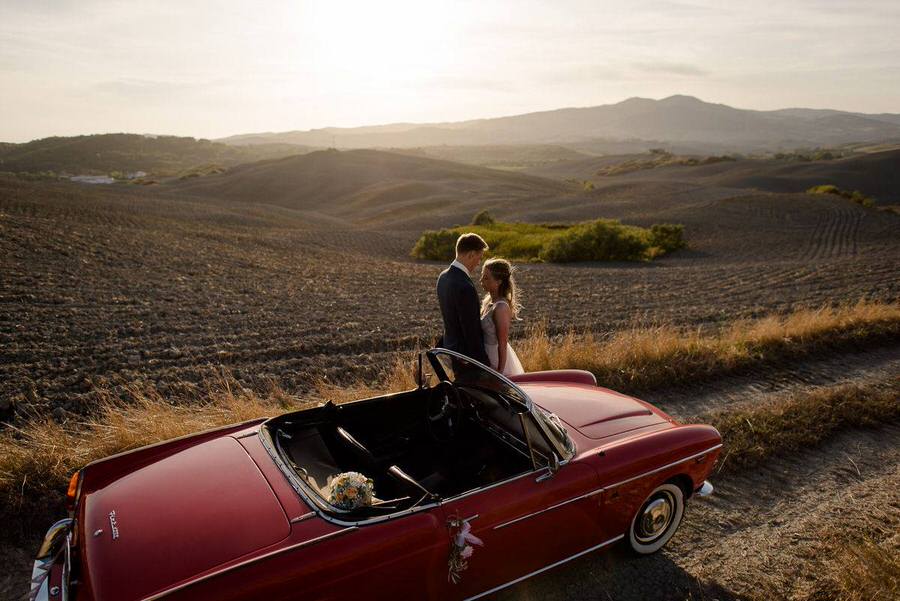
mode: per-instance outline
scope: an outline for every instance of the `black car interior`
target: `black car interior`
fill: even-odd
[[[442,382],[435,386],[341,405],[330,403],[314,409],[285,415],[266,422],[264,427],[282,459],[319,498],[314,500],[327,512],[342,513],[327,503],[330,479],[342,472],[359,472],[374,480],[376,501],[373,505],[352,511],[348,519],[362,519],[390,514],[439,498],[447,498],[497,482],[547,464],[548,446],[529,444],[522,429],[527,428],[534,440],[533,418],[519,406],[489,392]]]

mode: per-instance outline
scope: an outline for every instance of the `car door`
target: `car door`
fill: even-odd
[[[446,599],[464,599],[501,586],[593,547],[601,542],[601,498],[595,471],[588,466],[574,462],[561,466],[554,475],[546,469],[526,473],[488,487],[445,500],[441,505],[451,539],[458,530],[448,526],[455,520],[467,520],[471,527],[471,533],[483,541],[483,546],[475,546],[458,583],[454,584],[445,578]]]
[[[268,601],[340,601],[356,597],[374,601],[393,601],[397,599],[443,599],[445,575],[442,571],[449,549],[442,510],[436,505],[385,520],[343,525],[328,523],[317,517],[295,523],[290,537],[280,548],[221,571],[214,577],[202,577],[195,586],[184,587],[163,597],[168,601],[207,599],[230,601],[264,599]]]
[[[360,522],[352,532],[338,538],[317,550],[313,548],[308,562],[315,567],[310,574],[315,586],[305,590],[294,582],[294,590],[303,592],[290,599],[330,599],[341,600],[360,595],[373,600],[418,599],[441,599],[443,580],[441,568],[449,551],[449,544],[443,526],[443,513],[437,505],[386,520],[370,523]]]

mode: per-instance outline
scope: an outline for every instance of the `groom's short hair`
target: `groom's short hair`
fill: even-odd
[[[459,236],[456,243],[456,253],[459,255],[467,252],[487,250],[489,247],[482,237],[475,233],[466,233]]]

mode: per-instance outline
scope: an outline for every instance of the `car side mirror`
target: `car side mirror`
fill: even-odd
[[[546,468],[546,473],[536,478],[536,482],[541,482],[545,480],[551,479],[559,471],[560,467],[560,463],[559,458],[555,452],[552,452],[549,458],[548,464]]]

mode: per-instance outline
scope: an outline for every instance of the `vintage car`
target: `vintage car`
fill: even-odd
[[[478,599],[577,557],[622,541],[637,554],[655,553],[676,533],[688,498],[712,492],[706,480],[722,447],[719,433],[708,425],[681,425],[648,403],[598,386],[590,373],[572,370],[530,373],[511,380],[455,352],[437,348],[418,356],[419,387],[413,390],[337,405],[333,403],[209,431],[120,454],[90,464],[74,475],[69,488],[70,516],[50,527],[33,566],[32,600],[338,600],[362,595],[368,599]],[[349,471],[361,475],[375,488],[368,502],[351,508],[335,504],[332,484]]]

